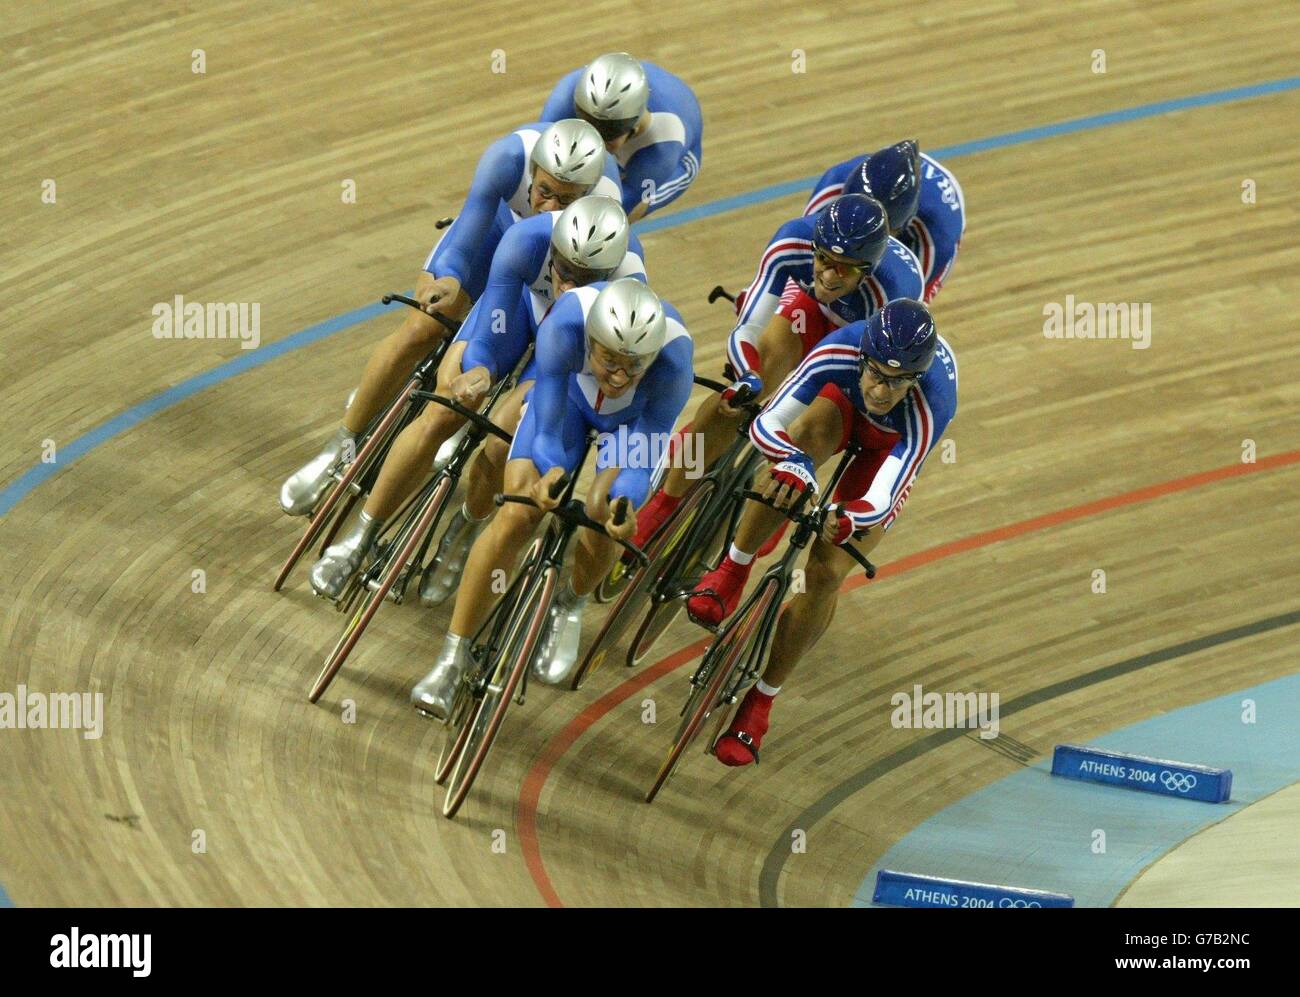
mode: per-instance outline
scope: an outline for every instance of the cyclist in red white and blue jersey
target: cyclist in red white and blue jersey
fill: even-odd
[[[721,396],[711,395],[700,404],[689,427],[702,437],[704,466],[710,465],[729,445],[744,415],[731,404],[741,390],[756,400],[765,397],[764,383],[774,388],[795,368],[824,332],[865,319],[895,298],[920,298],[923,288],[919,264],[905,245],[887,235],[887,213],[876,199],[857,194],[838,197],[815,217],[800,217],[783,224],[764,252],[758,274],[741,302],[739,320],[729,339],[727,355],[733,383]],[[663,483],[639,518],[636,543],[643,544],[676,508],[692,484],[683,466],[672,466],[665,472]],[[804,318],[781,310],[782,297],[802,290],[809,306]]]
[[[783,508],[818,490],[816,468],[854,440],[862,448],[838,484],[823,531],[812,544],[806,565],[804,591],[796,595],[779,619],[763,678],[747,695],[728,734],[717,743],[716,754],[728,766],[756,761],[772,702],[802,656],[811,649],[834,617],[839,586],[857,563],[840,547],[849,544],[868,555],[898,516],[920,470],[956,412],[958,377],[956,360],[949,345],[937,335],[929,310],[917,300],[892,301],[867,321],[854,323],[827,335],[776,392],[750,427],[750,440],[773,464],[756,476],[754,488]],[[747,503],[735,540],[717,568],[704,576],[687,601],[688,613],[699,622],[715,627],[736,609],[760,546],[785,519],[768,505]]]
[[[952,172],[930,156],[920,153],[915,140],[907,140],[874,153],[853,158],[830,168],[816,183],[805,210],[805,215],[814,215],[841,193],[864,192],[881,200],[889,214],[891,233],[910,248],[920,262],[925,283],[924,302],[932,302],[953,267],[965,228],[965,205],[961,187]]]

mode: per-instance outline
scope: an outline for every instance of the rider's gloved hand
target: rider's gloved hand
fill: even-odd
[[[755,371],[749,371],[722,392],[720,397],[721,407],[726,414],[735,415],[741,412],[740,406],[759,397],[763,389],[763,383],[761,378]]]
[[[823,539],[837,546],[843,545],[854,538],[854,526],[849,514],[873,511],[873,506],[865,500],[855,500],[830,506],[822,533]]]
[[[778,508],[789,508],[805,491],[816,495],[817,485],[813,461],[806,455],[797,451],[771,468],[769,483],[762,493]]]

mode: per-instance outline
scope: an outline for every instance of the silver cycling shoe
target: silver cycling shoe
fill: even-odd
[[[422,604],[426,606],[438,606],[445,602],[456,590],[472,546],[486,524],[488,519],[475,521],[468,518],[463,504],[455,513],[442,536],[434,558],[425,570],[420,580],[419,593]]]
[[[587,596],[579,597],[574,593],[571,585],[566,583],[561,588],[552,607],[546,636],[534,658],[532,676],[544,685],[558,686],[567,684],[577,663],[582,627],[582,615],[588,600]]]
[[[355,457],[356,435],[341,426],[330,441],[322,451],[285,481],[280,492],[280,503],[283,511],[290,516],[303,516],[311,513],[332,482],[331,469],[340,461],[345,447],[351,447],[351,456]]]
[[[382,525],[380,520],[371,518],[363,511],[353,529],[339,542],[329,547],[313,567],[310,573],[310,583],[317,595],[337,601],[349,581],[360,568],[374,544]]]
[[[442,470],[449,463],[457,448],[468,433],[472,425],[467,422],[442,444],[435,457],[433,467],[435,473]]]
[[[453,648],[449,642],[445,643],[437,661],[431,671],[411,689],[410,702],[417,712],[444,722],[450,717],[459,687],[470,665],[469,638],[461,638]]]

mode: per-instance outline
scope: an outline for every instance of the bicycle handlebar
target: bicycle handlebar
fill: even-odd
[[[729,403],[734,408],[743,409],[752,414],[757,414],[761,407],[753,399],[753,391],[746,385],[739,388]],[[696,385],[704,387],[720,395],[731,386],[706,377],[695,375],[692,379]]]
[[[486,434],[495,435],[507,443],[513,443],[513,436],[506,432],[485,416],[462,405],[453,399],[447,398],[432,392],[416,391],[411,395],[445,406],[470,421]]]
[[[773,501],[760,493],[752,490],[745,490],[743,494],[745,498],[764,504],[785,516],[796,524],[806,526],[819,536],[829,510],[827,506],[821,505],[808,514],[799,510],[809,494],[805,491],[791,508],[778,507]],[[869,579],[874,579],[877,569],[868,558],[851,545],[845,544],[839,547],[845,551],[857,561]]]
[[[571,499],[566,503],[556,506],[547,511],[573,526],[586,528],[605,535],[620,545],[638,561],[643,567],[648,565],[648,558],[642,550],[627,541],[610,536],[603,525],[587,515],[583,503],[576,499]],[[541,508],[538,502],[530,496],[497,494],[494,500],[498,507],[509,502],[530,505],[536,508]],[[628,504],[621,497],[616,503]],[[616,514],[616,523],[620,522]]]
[[[405,304],[438,321],[453,334],[459,331],[463,322],[445,316],[437,312],[428,312],[420,302],[407,296],[396,293],[390,293],[382,296],[381,303],[387,305],[394,301]]]

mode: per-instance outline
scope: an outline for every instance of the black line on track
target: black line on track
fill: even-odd
[[[791,834],[800,828],[805,832],[854,794],[895,769],[964,736],[968,731],[954,728],[937,731],[875,762],[844,780],[800,813],[778,838],[765,860],[759,877],[759,902],[762,907],[777,907],[777,886],[785,861],[789,857]],[[1031,708],[1059,697],[1157,664],[1272,630],[1300,623],[1300,609],[1202,637],[1128,659],[1045,687],[1017,698],[1000,710],[1000,716],[1006,716]]]

